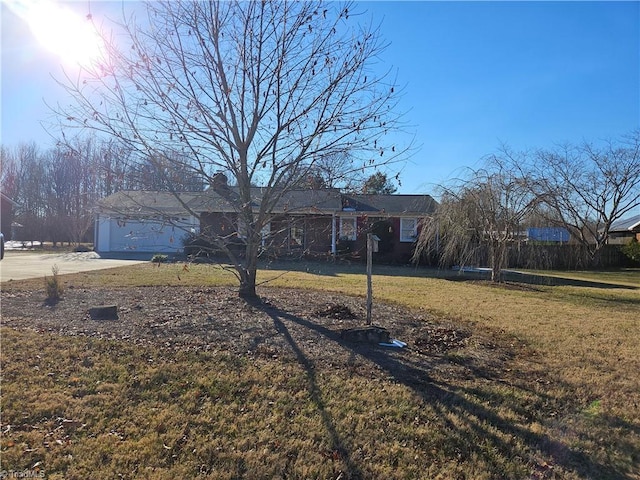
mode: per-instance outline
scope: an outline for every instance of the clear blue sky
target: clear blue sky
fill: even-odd
[[[372,16],[374,23],[382,22],[382,34],[391,44],[381,59],[385,68],[392,68],[405,92],[400,107],[406,112],[418,149],[401,172],[401,193],[433,193],[433,186],[459,174],[464,167],[478,167],[482,157],[496,151],[503,142],[515,149],[551,147],[555,144],[616,137],[640,127],[640,2],[359,2],[358,9],[368,10],[362,21]],[[2,5],[2,144],[9,146],[35,141],[46,147],[53,143],[39,124],[50,116],[43,100],[54,102],[62,98],[49,72],[59,72],[58,60],[39,45],[25,24]],[[72,4],[79,12],[86,13],[89,3],[84,0]],[[107,3],[90,2],[94,17]]]

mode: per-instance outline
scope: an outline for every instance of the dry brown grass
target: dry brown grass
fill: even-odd
[[[159,348],[140,349],[132,344],[3,329],[2,346],[2,469],[26,470],[38,463],[53,478],[192,478],[200,474],[209,478],[405,478],[640,478],[640,271],[611,274],[578,274],[579,280],[599,282],[598,286],[495,286],[482,282],[435,278],[431,272],[377,267],[374,279],[375,300],[392,302],[431,313],[468,329],[478,338],[495,338],[497,345],[511,344],[512,356],[497,346],[495,359],[478,359],[481,350],[468,349],[443,355],[443,366],[428,378],[394,370],[394,364],[380,365],[381,377],[373,378],[342,369],[311,369],[302,362],[245,358],[224,353],[167,352]],[[63,276],[64,285],[221,285],[233,283],[233,276],[217,267],[168,264]],[[359,268],[309,264],[303,270],[285,274],[274,268],[260,272],[260,280],[270,279],[269,287],[291,287],[362,295],[366,286]],[[5,291],[33,288],[28,281],[1,285]],[[472,369],[481,360],[494,364],[492,371]]]

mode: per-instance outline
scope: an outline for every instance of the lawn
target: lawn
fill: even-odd
[[[205,351],[176,349],[130,340],[112,340],[23,328],[2,327],[2,470],[23,473],[46,473],[47,478],[73,479],[96,478],[432,478],[436,479],[551,478],[640,478],[640,271],[557,273],[541,284],[526,283],[528,276],[503,286],[429,270],[375,266],[374,271],[374,301],[394,304],[432,321],[454,326],[469,334],[469,342],[459,348],[420,357],[412,349],[388,354],[354,348],[348,362],[312,362],[294,341],[289,355],[244,355],[217,348]],[[220,267],[205,265],[144,265],[61,277],[66,289],[233,286],[234,276]],[[362,297],[366,288],[362,265],[294,264],[266,264],[259,276],[261,294],[280,288]],[[2,283],[2,303],[9,302],[22,292],[44,291],[43,279]]]

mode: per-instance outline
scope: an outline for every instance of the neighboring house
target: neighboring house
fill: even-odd
[[[526,237],[527,241],[533,243],[556,244],[567,244],[570,240],[570,233],[566,228],[560,227],[528,227]]]
[[[629,218],[613,222],[609,230],[609,237],[607,241],[608,244],[617,245],[624,245],[629,243],[634,236],[640,242],[640,215],[636,215]]]
[[[363,255],[366,247],[366,232],[375,233],[380,239],[378,257],[391,261],[409,261],[420,226],[420,220],[434,212],[437,204],[429,195],[346,195],[335,189],[299,190],[286,192],[273,207],[270,220],[263,230],[263,249],[276,256],[326,255],[340,253],[348,253],[353,256]],[[247,228],[240,223],[234,206],[237,189],[230,187],[224,181],[204,192],[172,194],[168,192],[119,192],[104,199],[98,205],[96,224],[96,252],[147,252],[178,253],[182,251],[184,238],[191,232],[222,236],[231,243],[241,241]],[[260,205],[262,189],[256,186],[251,193],[256,212]]]

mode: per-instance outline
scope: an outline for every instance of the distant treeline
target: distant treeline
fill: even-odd
[[[171,155],[149,155],[141,160],[140,156],[113,142],[85,139],[71,146],[42,149],[34,144],[25,144],[12,148],[1,147],[0,152],[0,184],[3,193],[17,203],[12,212],[11,232],[3,232],[6,238],[58,243],[66,243],[93,242],[93,224],[95,207],[98,200],[121,190],[166,190],[170,187],[185,191],[196,191],[205,189],[201,179],[189,168],[179,168],[185,163]]]

